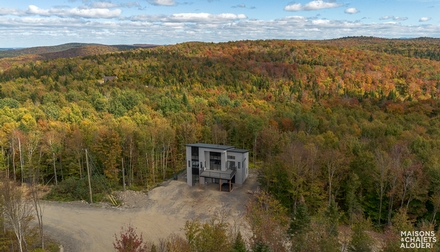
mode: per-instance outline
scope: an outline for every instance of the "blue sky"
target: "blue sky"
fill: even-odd
[[[104,1],[100,0],[20,0],[4,1],[0,2],[0,47],[20,47],[43,46],[74,42],[113,44],[172,44],[190,41],[221,42],[226,41],[268,39],[328,39],[349,36],[372,36],[388,38],[435,37],[440,38],[440,1],[421,0],[297,0],[292,2],[276,0],[123,0]]]

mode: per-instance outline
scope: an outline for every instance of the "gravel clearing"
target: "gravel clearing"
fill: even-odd
[[[172,233],[183,234],[182,229],[186,220],[197,218],[204,220],[209,219],[217,213],[226,214],[228,222],[233,226],[239,228],[244,236],[248,236],[249,232],[245,219],[245,206],[250,196],[249,192],[257,190],[256,173],[251,170],[248,178],[242,186],[235,184],[232,192],[221,192],[217,184],[189,187],[182,178],[167,181],[147,193],[132,191],[116,192],[116,198],[122,202],[120,207],[113,207],[107,204],[89,204],[85,202],[60,203],[56,202],[42,202],[45,234],[60,243],[65,251],[114,251],[113,244],[115,234],[119,234],[121,227],[131,224],[136,230],[138,234],[142,233],[144,239],[157,243],[160,238],[165,238]]]

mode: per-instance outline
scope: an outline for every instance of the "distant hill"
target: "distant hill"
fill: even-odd
[[[91,46],[97,48],[102,48],[101,51],[105,51],[106,49],[110,51],[119,51],[133,49],[135,48],[154,47],[158,45],[147,44],[125,45],[108,45],[89,43],[69,43],[60,45],[52,46],[45,46],[25,48],[21,49],[7,48],[0,48],[0,58],[11,57],[15,57],[24,55],[29,54],[35,54],[43,56],[46,54],[64,52],[68,51],[66,55],[72,55],[72,52],[76,52],[71,49],[76,49],[85,47],[89,47]],[[59,56],[63,56],[63,54],[59,54]]]
[[[128,50],[139,48],[152,48],[159,45],[147,44],[125,45],[108,45],[89,43],[68,43],[66,44],[51,46],[45,46],[26,48],[19,49],[9,48],[0,48],[0,69],[7,69],[15,63],[22,63],[39,60],[48,60],[60,58],[69,58],[73,57],[95,55]]]
[[[440,61],[440,39],[438,38],[425,37],[413,38],[388,39],[384,38],[360,36],[361,37],[345,37],[337,39],[316,41],[313,42],[320,44],[326,44],[336,46],[346,46],[350,45],[356,48],[375,52],[406,56],[407,57],[433,60]]]
[[[0,48],[0,51],[6,51],[17,50],[21,48]]]

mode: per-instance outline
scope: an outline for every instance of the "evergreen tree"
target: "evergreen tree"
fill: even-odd
[[[292,249],[295,251],[300,251],[304,250],[307,246],[306,234],[310,231],[311,216],[309,214],[307,206],[302,198],[295,212],[293,213],[290,225],[289,232],[292,236]]]
[[[354,222],[352,226],[352,235],[348,250],[353,252],[358,251],[366,252],[368,251],[372,251],[372,244],[373,242],[371,238],[371,237],[365,232],[371,228],[371,222],[369,219],[365,219],[364,217],[360,215],[356,215],[354,219]]]
[[[243,239],[240,231],[239,230],[235,238],[234,243],[233,243],[231,252],[245,252],[247,251],[245,243]]]
[[[157,249],[155,244],[152,244],[150,251],[151,252],[157,252]]]
[[[329,235],[336,237],[338,236],[338,226],[341,215],[338,211],[338,207],[337,204],[333,198],[326,212],[325,213],[328,222],[327,231]]]
[[[256,242],[258,243],[255,243],[252,249],[252,251],[257,252],[271,252],[271,251],[268,245],[265,244],[261,242]]]
[[[303,199],[299,202],[299,203],[296,209],[296,210],[297,211],[292,214],[292,219],[290,225],[289,233],[293,234],[294,235],[299,234],[303,234],[307,232],[311,221],[311,217],[308,211],[307,205],[306,204]]]

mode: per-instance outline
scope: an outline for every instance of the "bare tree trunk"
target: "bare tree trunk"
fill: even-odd
[[[38,133],[34,132],[34,135],[31,136],[27,142],[27,146],[28,162],[28,175],[31,180],[32,178],[32,183],[35,183],[35,175],[37,174],[35,170],[34,171],[33,160],[33,156],[38,146],[39,140]]]
[[[78,158],[79,171],[80,179],[82,179],[82,167],[81,160],[82,159]]]
[[[55,154],[53,151],[52,155],[53,161],[54,174],[55,180],[55,184],[58,185],[57,173],[56,164]]]
[[[5,155],[5,151],[3,145],[1,148],[2,162],[4,163],[0,164],[1,168],[5,168],[5,177],[8,178],[9,178],[9,164],[10,163],[6,164]]]
[[[13,173],[14,181],[16,181],[16,171],[15,156],[15,149],[14,144],[12,144],[13,148],[12,146],[12,159]]]
[[[61,177],[62,181],[64,180],[64,176],[62,162],[62,155],[60,151],[60,156],[59,165],[61,173]]]
[[[155,153],[154,152],[154,147],[151,154],[152,160],[152,172],[153,186],[155,183],[155,161],[154,157]]]
[[[395,188],[397,181],[397,176],[394,176],[393,180],[392,181],[393,183],[391,185],[391,192],[389,200],[388,213],[387,220],[389,225],[391,225],[391,219],[393,210],[394,198],[394,194],[393,189]]]
[[[146,171],[145,178],[145,185],[148,189],[148,173],[147,175],[148,171],[148,168],[149,164],[148,159],[149,161],[148,156],[148,152],[146,152],[145,155],[146,168],[145,171]]]
[[[433,224],[435,223],[436,215],[439,209],[440,205],[440,194],[438,190],[434,193],[435,194],[431,196],[430,200],[434,207],[433,211],[433,215],[431,221],[432,225]]]
[[[257,136],[254,137],[253,153],[253,163],[255,166],[256,158],[256,150]]]
[[[121,159],[121,162],[122,173],[123,183],[123,188],[124,192],[126,190],[125,175],[124,160],[123,156]]]
[[[166,146],[163,146],[162,157],[162,178],[163,176],[162,180],[165,180],[166,176],[166,168],[167,170],[166,163],[166,151],[167,151],[165,147]]]
[[[335,172],[336,169],[332,163],[328,163],[327,165],[328,173],[328,182],[329,186],[328,193],[328,206],[330,206],[332,199],[332,185],[333,179]]]
[[[35,182],[40,183],[40,175],[41,167],[40,169],[41,160],[43,153],[41,147],[40,149],[39,158],[38,162],[37,173],[38,174],[37,181]],[[44,179],[42,179],[41,183],[45,184],[44,183]]]
[[[133,183],[134,176],[133,165],[133,150],[131,146],[130,145],[129,159],[130,157],[129,162],[130,176],[129,181],[130,179],[129,185],[132,185]]]
[[[10,156],[8,153],[7,158],[7,177],[9,180],[10,176]]]
[[[40,203],[38,192],[38,183],[35,183],[35,180],[31,188],[31,193],[33,206],[34,208],[38,223],[38,227],[40,238],[41,247],[44,251],[44,235],[42,209]]]
[[[24,182],[24,177],[23,160],[22,154],[21,141],[19,137],[16,139],[18,139],[19,151],[20,166],[21,172],[21,184],[25,183]]]
[[[12,183],[8,180],[4,180],[0,193],[2,194],[4,200],[3,213],[6,221],[12,228],[16,236],[19,247],[19,252],[27,251],[26,234],[29,227],[32,215],[31,213],[32,209],[28,201],[23,197],[23,193]]]

